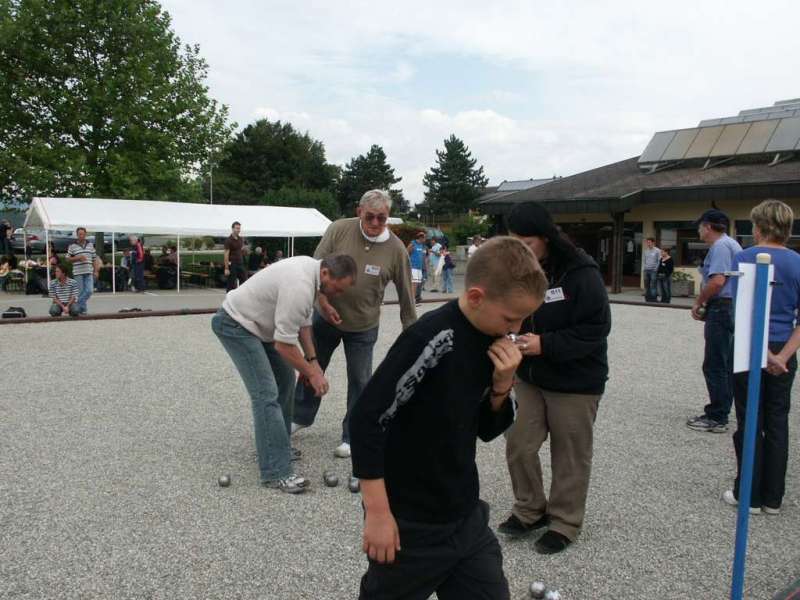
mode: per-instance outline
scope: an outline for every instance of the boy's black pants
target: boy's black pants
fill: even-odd
[[[360,600],[428,600],[435,591],[440,600],[506,600],[510,599],[508,585],[502,569],[502,553],[497,539],[488,526],[489,506],[481,500],[469,516],[456,522],[445,524],[414,523],[397,519],[401,548],[393,564],[382,565],[370,560],[368,571],[361,579]]]

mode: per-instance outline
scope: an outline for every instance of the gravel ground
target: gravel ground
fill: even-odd
[[[346,389],[342,352],[336,354],[330,370],[332,387],[316,425],[297,434],[295,442],[305,453],[297,469],[314,480],[312,492],[297,498],[259,487],[252,436],[249,402],[232,364],[210,331],[208,316],[82,322],[79,332],[71,323],[3,327],[4,377],[0,416],[0,598],[187,598],[353,599],[366,562],[360,552],[360,500],[345,487],[324,488],[321,471],[333,467],[345,484],[350,463],[333,458]],[[705,395],[701,372],[702,330],[685,312],[647,307],[615,306],[610,349],[612,376],[598,416],[594,468],[586,525],[578,543],[559,556],[541,557],[533,552],[533,540],[502,544],[513,599],[523,598],[530,580],[542,579],[571,599],[727,598],[736,512],[718,500],[734,473],[731,436],[696,433],[685,428],[684,419],[703,407]],[[793,435],[785,507],[780,517],[752,517],[746,598],[768,598],[800,574],[800,483],[797,476],[798,438]],[[478,449],[483,495],[493,508],[492,525],[505,518],[512,501],[501,438]],[[376,360],[380,360],[399,331],[398,308],[385,306]],[[234,480],[230,489],[217,487],[217,478],[227,472]],[[790,417],[794,432],[799,426],[797,409]]]

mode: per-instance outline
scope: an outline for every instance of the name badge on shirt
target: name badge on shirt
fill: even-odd
[[[380,266],[367,264],[365,268],[365,273],[368,275],[375,276],[379,276],[380,274]]]
[[[563,290],[560,286],[556,288],[548,289],[545,295],[545,303],[557,302],[565,300],[565,296]]]

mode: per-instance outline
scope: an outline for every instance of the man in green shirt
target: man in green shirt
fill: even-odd
[[[340,219],[330,225],[315,251],[314,258],[321,259],[334,254],[347,254],[356,261],[358,275],[355,285],[340,296],[330,299],[321,294],[313,317],[313,332],[319,364],[325,370],[335,349],[343,342],[346,360],[348,381],[347,408],[342,424],[341,444],[334,451],[335,457],[350,458],[349,416],[352,407],[372,375],[373,348],[377,340],[381,306],[386,285],[391,281],[396,286],[400,307],[400,317],[404,329],[416,321],[416,316],[408,255],[402,241],[386,227],[392,203],[390,195],[384,190],[369,190],[360,200],[356,218]],[[310,425],[314,422],[321,401],[301,380],[296,387],[292,432]]]

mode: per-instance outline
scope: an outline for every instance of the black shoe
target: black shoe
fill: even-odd
[[[566,549],[572,542],[565,536],[553,530],[548,530],[535,544],[535,550],[540,554],[556,554]]]
[[[547,515],[543,516],[532,524],[528,525],[522,523],[513,513],[509,518],[498,526],[498,532],[511,538],[518,538],[526,536],[536,530],[548,525],[549,521]]]

